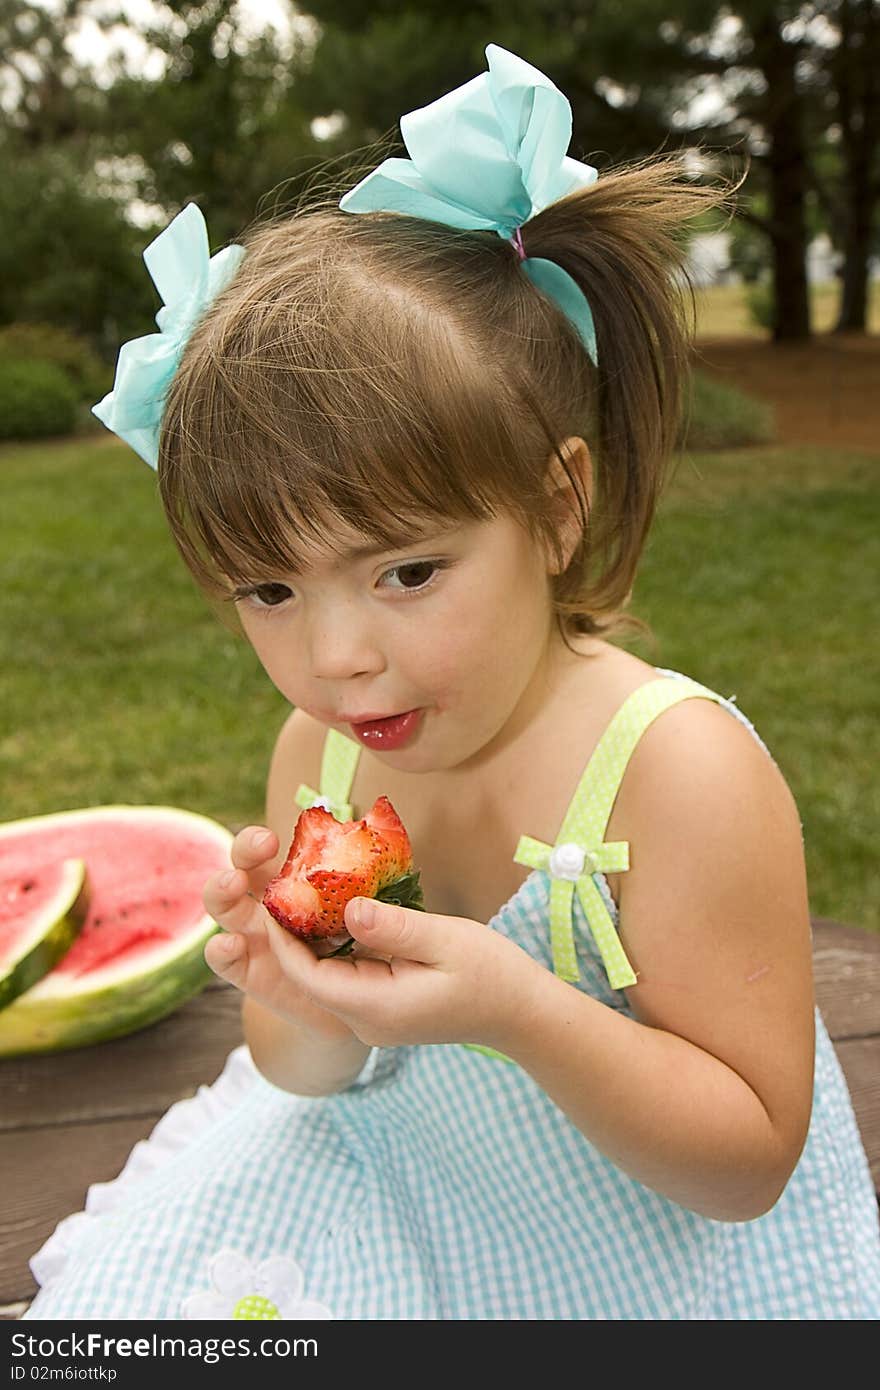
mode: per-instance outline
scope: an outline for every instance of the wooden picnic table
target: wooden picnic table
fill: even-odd
[[[0,1318],[17,1319],[37,1290],[27,1262],[63,1217],[82,1208],[89,1184],[114,1179],[136,1141],[146,1138],[169,1106],[217,1079],[229,1052],[242,1042],[239,992],[213,979],[202,993],[160,1023],[122,1039],[65,1053],[0,1061],[0,1093],[2,1097],[0,1159]],[[876,1187],[880,1190],[880,937],[827,919],[812,918],[816,998],[847,1078]]]

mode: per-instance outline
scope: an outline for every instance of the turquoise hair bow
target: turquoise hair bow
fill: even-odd
[[[485,49],[489,70],[428,105],[400,117],[401,133],[411,159],[388,158],[343,196],[338,206],[347,212],[395,211],[461,228],[492,230],[511,240],[519,227],[551,203],[596,181],[597,170],[566,155],[572,132],[571,106],[562,92],[541,71],[496,44],[489,44]],[[545,258],[526,257],[520,264],[532,283],[556,302],[575,327],[594,364],[597,359],[595,330],[591,309],[580,287],[561,266]]]
[[[166,395],[193,327],[205,308],[230,281],[244,254],[244,247],[231,244],[211,257],[205,218],[196,204],[190,202],[146,248],[142,256],[164,303],[155,316],[160,332],[125,342],[119,351],[113,389],[91,410],[107,427],[130,445],[152,468],[157,468],[159,435]]]

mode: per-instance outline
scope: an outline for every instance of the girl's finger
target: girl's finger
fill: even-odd
[[[309,982],[313,977],[314,968],[318,962],[310,946],[290,932],[285,930],[267,913],[265,922],[268,941],[281,968],[292,981],[307,990]]]
[[[375,956],[316,957],[310,947],[269,918],[267,924],[268,939],[281,969],[294,986],[303,992],[317,1006],[343,1015],[347,1012],[356,1013],[371,1000],[376,987],[387,982],[391,976],[391,966],[387,959]]]
[[[248,955],[246,941],[240,935],[221,932],[210,938],[204,947],[204,959],[213,972],[236,987],[243,989],[247,974]]]
[[[260,826],[248,826],[235,836],[230,851],[232,863],[235,867],[250,872],[251,881],[263,886],[273,874],[275,867],[274,863],[280,848],[278,838],[272,831]]]
[[[266,913],[261,902],[250,894],[248,876],[242,869],[232,869],[211,877],[204,886],[202,898],[206,911],[228,932],[252,932],[263,926]]]
[[[478,923],[470,924],[464,919],[442,916],[368,898],[358,897],[346,904],[344,920],[347,928],[356,940],[376,954],[394,958],[400,957],[440,967],[450,958],[451,950],[461,942],[463,933],[473,927],[474,931],[483,930]]]

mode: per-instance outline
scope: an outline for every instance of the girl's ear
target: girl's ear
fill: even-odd
[[[545,486],[552,499],[557,518],[557,533],[562,554],[562,564],[549,554],[550,573],[557,574],[565,571],[583,535],[581,508],[573,485],[555,451],[549,457]],[[578,436],[570,436],[559,445],[559,451],[565,459],[568,471],[578,480],[588,517],[592,502],[593,476],[590,452],[584,440]]]

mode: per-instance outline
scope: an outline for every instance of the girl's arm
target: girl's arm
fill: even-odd
[[[279,1088],[296,1094],[314,1096],[328,1094],[345,1088],[353,1082],[362,1069],[371,1049],[348,1030],[348,1036],[325,1038],[309,1033],[244,995],[242,1009],[244,1033],[256,1067],[265,1078]]]
[[[769,1210],[780,1196],[805,1143],[812,1105],[814,1034],[811,933],[801,830],[796,805],[780,772],[748,731],[725,711],[704,701],[688,701],[665,712],[640,739],[621,789],[621,811],[631,848],[631,870],[621,875],[619,935],[639,980],[627,993],[635,1020],[545,974],[541,982],[533,981],[525,1012],[498,1045],[522,1066],[599,1149],[637,1180],[695,1211],[721,1221],[749,1220]]]

